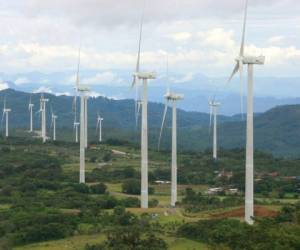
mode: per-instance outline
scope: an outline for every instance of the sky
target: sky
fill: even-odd
[[[82,70],[92,70],[95,74],[84,80],[90,84],[110,84],[114,82],[121,84],[129,84],[117,73],[121,71],[131,73],[135,67],[138,39],[139,26],[143,5],[143,0],[9,0],[0,0],[0,71],[9,74],[19,74],[19,78],[14,81],[18,85],[25,84],[31,80],[25,75],[29,72],[40,72],[50,74],[54,72],[70,72],[75,71],[79,44],[82,43]],[[168,60],[170,74],[174,72],[181,74],[181,79],[173,79],[173,81],[187,82],[192,79],[194,75],[201,74],[211,77],[226,77],[230,75],[240,46],[244,0],[146,0],[145,9],[145,20],[142,51],[142,69],[155,71],[161,74],[166,73],[166,66]],[[256,66],[255,75],[262,77],[300,77],[300,0],[249,0],[249,9],[246,42],[246,54],[253,55],[266,55],[266,62],[265,66]],[[71,84],[74,80],[74,75],[70,74],[65,80]]]

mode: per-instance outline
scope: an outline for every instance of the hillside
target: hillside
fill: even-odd
[[[97,116],[98,111],[104,119],[105,127],[112,128],[131,130],[135,129],[134,102],[133,100],[117,100],[100,97],[89,99],[88,122],[90,128],[95,128]],[[10,115],[11,127],[24,128],[28,127],[29,119],[28,105],[31,94],[24,92],[16,91],[12,89],[9,89],[0,91],[0,107],[3,108],[3,100],[6,95],[7,106],[13,110]],[[44,94],[50,100],[47,111],[48,121],[51,113],[50,106],[59,118],[56,125],[61,128],[72,128],[73,124],[74,116],[72,109],[73,101],[73,97],[69,96],[57,96],[49,94]],[[203,126],[207,127],[209,123],[209,115],[205,113],[193,112],[187,112],[183,110],[178,110],[178,128],[199,126]],[[149,127],[157,128],[160,127],[164,106],[163,104],[150,102],[148,107],[149,109]],[[39,108],[39,104],[40,94],[32,94],[32,101],[34,104],[34,111],[37,112]],[[230,121],[238,119],[237,117],[220,116],[220,121]],[[35,127],[39,127],[38,114],[35,115]],[[171,117],[167,117],[167,122],[171,120]],[[79,111],[79,102],[78,100],[77,110]]]
[[[289,105],[285,106],[278,106],[264,113],[255,115],[255,145],[257,149],[267,151],[279,156],[296,157],[300,156],[300,116],[300,105]],[[98,111],[104,118],[104,139],[115,138],[138,142],[139,140],[139,133],[135,126],[134,107],[134,100],[115,100],[102,97],[97,98],[90,98],[89,105],[89,117],[90,140],[95,140],[95,134],[96,116]],[[211,147],[211,136],[208,129],[209,119],[209,114],[194,112],[189,112],[179,109],[178,112],[178,139],[179,149],[183,151],[195,151],[204,150]],[[225,148],[243,148],[245,144],[245,121],[241,121],[239,114],[234,116],[219,116],[219,146]],[[3,97],[7,96],[7,105],[13,110],[10,115],[10,121],[11,127],[22,129],[27,129],[29,122],[28,102],[31,94],[10,89],[0,92],[0,104],[2,107]],[[50,105],[59,117],[57,122],[59,139],[70,139],[74,116],[72,109],[73,97],[67,96],[57,96],[46,94],[50,101],[48,108],[48,122],[50,118]],[[149,102],[149,142],[152,147],[156,147],[164,106],[163,104]],[[167,117],[165,133],[162,140],[162,149],[169,149],[171,142],[170,138],[171,130],[171,112]],[[38,111],[40,94],[33,94],[32,99],[35,106],[35,112]],[[39,125],[39,116],[36,112],[35,117],[35,128],[38,129]]]

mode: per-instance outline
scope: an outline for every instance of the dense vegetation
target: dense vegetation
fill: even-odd
[[[284,207],[281,213],[273,219],[259,219],[253,228],[235,220],[228,219],[220,220],[208,217],[207,212],[225,211],[241,207],[243,203],[244,177],[244,150],[222,150],[219,162],[211,161],[211,152],[207,151],[201,153],[183,152],[178,155],[178,172],[179,194],[178,210],[169,209],[169,186],[155,182],[170,180],[170,152],[149,151],[150,206],[153,212],[148,214],[138,209],[140,205],[139,195],[140,189],[140,163],[138,146],[126,141],[112,139],[106,144],[91,144],[86,154],[87,170],[86,174],[87,184],[78,184],[78,145],[66,142],[47,143],[42,145],[40,141],[27,137],[20,138],[0,139],[0,249],[10,249],[17,246],[22,247],[32,243],[49,241],[83,235],[100,235],[105,238],[96,244],[85,242],[84,246],[87,250],[94,249],[168,249],[169,245],[168,239],[180,237],[186,240],[191,239],[194,245],[200,242],[218,249],[242,249],[243,238],[250,232],[251,237],[247,242],[253,240],[262,245],[252,249],[297,249],[299,238],[299,205],[291,205]],[[297,199],[299,190],[299,180],[293,177],[299,175],[299,161],[275,158],[268,154],[256,152],[256,179],[255,183],[257,203],[267,206],[273,205],[280,209],[283,203],[293,202]],[[272,240],[276,247],[272,248],[257,239],[259,234]],[[216,195],[207,195],[208,187],[221,187],[225,190]],[[237,188],[240,192],[234,195],[226,193],[229,188]],[[263,232],[267,224],[271,231]],[[192,223],[200,216],[201,221]],[[279,232],[287,238],[285,242]],[[234,244],[235,239],[242,243]]]
[[[299,204],[284,207],[277,217],[257,220],[254,226],[250,226],[237,220],[233,219],[208,220],[185,224],[178,229],[178,235],[207,243],[215,249],[250,250],[264,250],[268,249],[285,250],[300,249],[300,202]]]

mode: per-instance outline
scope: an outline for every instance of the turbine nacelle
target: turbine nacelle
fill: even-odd
[[[133,76],[138,78],[139,79],[145,80],[150,79],[156,79],[156,73],[154,72],[137,72],[139,73],[135,73]]]
[[[218,107],[222,104],[221,103],[213,101],[210,101],[209,104],[209,106],[214,107]]]
[[[81,84],[78,84],[77,89],[76,87],[77,91],[82,92],[89,92],[90,90],[89,86]]]
[[[184,99],[184,95],[182,94],[178,94],[169,92],[168,91],[166,95],[164,95],[164,98],[169,101],[176,101]]]
[[[265,56],[244,56],[236,58],[236,61],[239,63],[241,60],[243,63],[243,64],[262,65],[265,63]]]
[[[11,112],[11,109],[5,109],[7,108],[3,109],[3,112],[6,113]]]

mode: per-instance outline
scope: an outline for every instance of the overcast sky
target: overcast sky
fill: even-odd
[[[77,53],[80,37],[82,41],[82,67],[87,70],[91,69],[106,73],[118,70],[133,70],[135,65],[139,24],[143,4],[143,0],[4,0],[0,0],[0,72],[19,73],[34,71],[49,72],[72,70],[76,67]],[[167,54],[169,58],[170,71],[179,72],[188,76],[196,73],[200,73],[210,76],[228,76],[231,72],[234,63],[234,59],[237,55],[240,41],[244,0],[149,0],[146,4],[146,23],[144,29],[142,67],[160,72],[165,71]],[[300,0],[250,0],[249,16],[246,44],[246,54],[257,55],[264,54],[267,58],[265,66],[257,67],[256,74],[262,76],[300,76]]]

